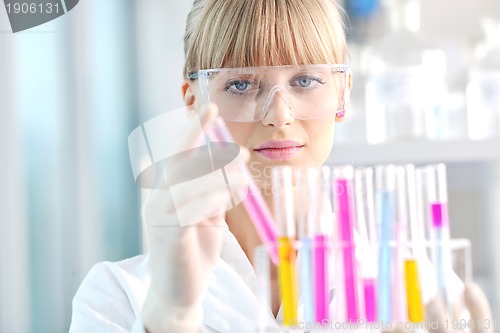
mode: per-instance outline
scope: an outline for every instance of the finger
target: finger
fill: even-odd
[[[181,108],[167,112],[146,122],[138,131],[134,131],[135,135],[129,138],[129,145],[134,153],[131,157],[137,184],[144,188],[161,188],[164,183],[164,174],[170,164],[176,165],[176,160],[182,160],[190,152],[197,153],[198,149],[207,146],[206,134],[204,128],[212,123],[217,117],[217,109],[214,104],[207,107],[207,112],[200,114],[191,108]]]
[[[200,193],[206,193],[214,190],[226,188],[231,191],[233,199],[239,191],[245,189],[248,181],[248,177],[246,177],[245,160],[248,159],[249,154],[247,149],[241,149],[236,157],[232,150],[224,162],[222,157],[215,157],[214,160],[218,167],[214,170],[203,170],[203,172],[192,170],[202,168],[202,163],[207,162],[206,160],[197,158],[191,160],[176,167],[175,174],[183,174],[176,177],[186,180],[170,187],[173,193],[175,192],[177,203],[189,200],[195,196],[200,196]],[[224,152],[214,152],[212,156],[224,154]]]
[[[182,178],[187,181],[172,186],[168,189],[155,189],[151,191],[149,197],[145,203],[148,225],[155,216],[162,216],[176,211],[176,209],[181,209],[185,202],[192,201],[198,201],[209,195],[219,191],[229,191],[234,205],[238,204],[242,200],[236,194],[242,192],[246,189],[247,183],[247,177],[245,177],[245,170],[242,166],[249,155],[247,149],[242,149],[238,157],[222,169],[207,173],[200,177],[195,171],[188,171],[191,169],[197,169],[204,162],[198,158],[190,159],[182,163],[178,166],[174,168],[171,178]],[[202,201],[200,206],[204,205]]]
[[[197,200],[191,200],[184,203],[182,208],[177,210],[177,216],[178,216],[180,225],[184,227],[206,221],[216,216],[222,215],[229,209],[230,199],[229,192],[227,191],[221,191],[211,194],[206,197],[198,197]]]
[[[235,144],[231,144],[223,145],[219,143],[210,143],[210,151],[208,146],[202,147],[177,155],[174,160],[170,161],[165,166],[164,172],[161,176],[163,180],[163,186],[167,186],[200,177],[210,173],[217,169],[224,168],[229,165],[243,165],[248,160],[249,156],[248,150]]]
[[[426,307],[426,314],[425,318],[426,322],[426,325],[431,333],[448,333],[448,328],[446,324],[446,311],[442,302],[438,299],[432,299]]]
[[[474,326],[471,333],[493,333],[494,331],[492,314],[490,306],[488,300],[486,296],[479,286],[473,283],[471,283],[465,286],[464,295],[465,302],[470,313]]]
[[[174,156],[166,158],[156,163],[141,174],[141,180],[143,185],[147,187],[147,184],[151,184],[150,188],[165,189],[172,185],[200,177],[210,173],[217,169],[236,164],[243,165],[249,158],[248,150],[235,144],[223,144],[211,142],[210,146],[203,146],[186,151],[178,153]]]
[[[216,188],[212,186],[210,190],[201,190],[195,193],[183,193],[182,189],[172,195],[169,190],[161,193],[154,193],[147,205],[149,206],[145,212],[145,219],[148,226],[181,227],[207,220],[213,217],[224,213],[228,207],[230,200],[228,191],[226,187],[222,187]]]
[[[190,201],[196,198],[208,195],[212,192],[225,189],[229,192],[231,188],[238,189],[245,188],[247,180],[243,171],[232,170],[229,174],[225,169],[219,169],[200,177],[171,186],[170,190],[177,205],[182,204],[186,201]]]

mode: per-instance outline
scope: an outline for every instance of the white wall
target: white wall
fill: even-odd
[[[181,94],[181,86],[183,79],[182,71],[184,63],[183,40],[186,18],[192,4],[191,0],[177,1],[151,0],[136,1],[136,20],[137,42],[138,72],[139,104],[142,121],[148,120],[154,116],[183,105]]]

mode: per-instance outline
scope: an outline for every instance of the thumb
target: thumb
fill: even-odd
[[[427,304],[426,309],[426,314],[425,318],[426,322],[426,325],[431,333],[448,333],[448,328],[446,322],[447,317],[446,315],[446,311],[442,302],[438,299],[433,299]]]
[[[466,285],[464,292],[464,299],[474,324],[473,326],[472,333],[494,333],[494,326],[491,309],[487,298],[484,293],[478,285],[473,283],[469,283],[471,284]]]

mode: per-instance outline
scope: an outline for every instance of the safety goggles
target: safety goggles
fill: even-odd
[[[294,118],[302,120],[316,119],[343,111],[345,101],[347,77],[347,65],[341,64],[322,64],[314,65],[273,66],[238,68],[208,69],[191,73],[187,76],[193,80],[198,79],[204,103],[213,102],[218,106],[220,115],[224,120],[236,122],[254,122],[262,120],[269,112],[273,112],[278,108],[286,108]]]

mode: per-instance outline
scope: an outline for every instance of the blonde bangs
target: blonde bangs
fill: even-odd
[[[332,63],[343,63],[347,51],[345,39],[344,27],[340,10],[332,0],[212,0],[206,2],[186,49],[186,72],[210,68],[267,66]],[[187,43],[189,25],[185,35]]]

